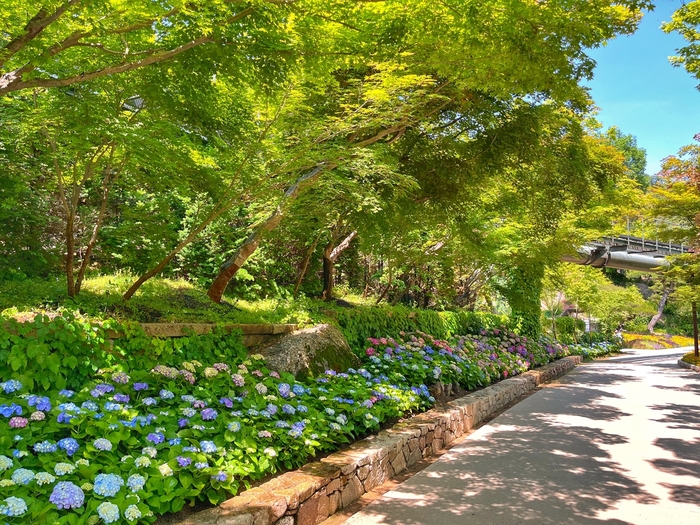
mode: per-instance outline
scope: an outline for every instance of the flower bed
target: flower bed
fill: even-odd
[[[437,382],[456,383],[469,390],[570,354],[569,348],[545,340],[533,341],[499,329],[444,342],[423,334],[405,335],[405,340],[372,339],[363,368],[342,373],[331,371],[307,383],[296,382],[291,375],[268,370],[259,355],[206,366],[192,359],[175,366],[156,365],[151,370],[104,370],[78,389],[32,393],[5,368],[0,390],[0,511],[10,523],[94,524],[99,523],[151,523],[158,514],[179,511],[186,503],[205,499],[215,504],[237,492],[239,487],[281,469],[294,469],[319,452],[333,450],[359,436],[379,428],[380,423],[430,407],[434,401],[427,387]]]

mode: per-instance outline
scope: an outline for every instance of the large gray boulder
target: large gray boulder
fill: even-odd
[[[268,368],[281,372],[293,373],[298,380],[319,375],[329,369],[344,373],[348,368],[360,366],[360,360],[352,351],[340,330],[334,326],[327,324],[321,324],[311,328],[295,331],[286,335],[279,341],[256,351],[265,357]]]

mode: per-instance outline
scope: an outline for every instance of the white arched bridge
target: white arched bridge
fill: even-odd
[[[642,271],[655,271],[669,266],[666,256],[688,253],[690,249],[687,245],[644,239],[643,237],[625,236],[607,237],[600,240],[587,243],[579,249],[577,255],[570,256],[566,255],[562,257],[563,261],[577,264],[588,265],[599,268],[606,267],[620,269]]]

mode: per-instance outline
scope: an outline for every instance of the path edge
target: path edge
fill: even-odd
[[[415,416],[390,428],[356,442],[347,449],[310,463],[297,470],[285,473],[259,486],[243,492],[216,507],[195,513],[173,522],[179,525],[317,525],[422,459],[439,454],[457,439],[483,422],[493,417],[515,400],[528,394],[542,384],[556,380],[575,368],[582,360],[580,356],[569,356],[539,368],[502,381]]]
[[[681,357],[678,361],[678,363],[679,367],[688,369],[692,370],[696,372],[700,372],[700,366],[694,365],[690,363],[683,361]]]

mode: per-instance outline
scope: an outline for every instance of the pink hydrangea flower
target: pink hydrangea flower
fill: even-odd
[[[23,417],[12,417],[9,421],[9,426],[12,428],[22,428],[26,427],[28,423],[28,419]]]

